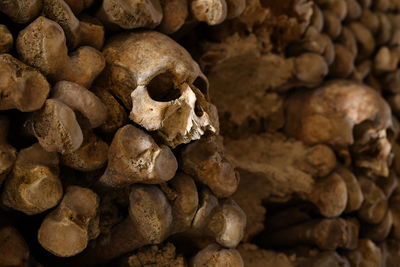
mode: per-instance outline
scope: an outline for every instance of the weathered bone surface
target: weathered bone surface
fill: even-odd
[[[155,184],[165,182],[173,178],[177,169],[177,161],[170,148],[164,145],[159,146],[150,135],[138,128],[132,125],[126,125],[118,130],[110,146],[108,154],[108,163],[106,171],[100,179],[100,183],[107,186],[118,187],[139,182],[144,183]]]
[[[40,243],[45,249],[54,254],[61,257],[67,257],[75,255],[79,253],[85,249],[89,240],[95,238],[99,235],[97,210],[99,206],[99,197],[92,191],[88,189],[76,186],[66,188],[66,192],[61,202],[55,210],[45,217],[38,231],[38,239]]]
[[[107,143],[102,140],[99,136],[92,132],[87,130],[88,131],[84,131],[83,137],[83,141],[80,147],[76,150],[72,152],[67,152],[63,153],[60,157],[60,163],[73,169],[86,172],[92,171],[100,169],[106,165],[108,157],[108,151],[109,147]]]
[[[185,258],[177,252],[175,247],[172,243],[168,243],[164,245],[156,245],[144,247],[138,250],[138,252],[126,257],[122,258],[120,267],[140,267],[150,265],[162,266],[166,266],[187,267],[187,264]]]
[[[338,153],[348,153],[350,148],[355,165],[370,174],[388,176],[389,172],[388,167],[391,146],[387,139],[387,130],[392,124],[389,106],[377,92],[362,84],[344,80],[338,80],[312,91],[303,91],[295,93],[291,96],[287,104],[287,122],[285,126],[285,133],[308,144],[324,143],[333,146]],[[365,152],[371,149],[377,150],[379,154],[369,157]]]
[[[215,267],[225,265],[235,267],[243,267],[244,265],[243,261],[238,251],[234,249],[226,249],[219,246],[215,244],[211,244],[197,253],[193,258],[190,264],[191,267],[201,267],[206,266]]]
[[[332,171],[336,164],[336,158],[331,149],[326,146],[321,145],[317,145],[313,147],[306,147],[300,142],[288,139],[281,135],[264,134],[257,136],[252,136],[238,140],[229,141],[226,145],[227,153],[232,157],[234,165],[236,165],[241,176],[243,187],[242,189],[240,185],[237,193],[238,197],[233,197],[246,210],[245,204],[240,202],[254,198],[254,201],[268,200],[281,202],[291,198],[295,194],[315,204],[319,209],[322,214],[329,217],[341,214],[346,206],[347,202],[347,191],[346,186],[342,179],[336,174],[329,175]],[[254,188],[250,196],[245,196],[248,187]],[[255,143],[259,147],[263,147],[263,150],[254,150]],[[320,176],[325,177],[314,180],[313,176]],[[251,207],[249,207],[247,214],[252,214]]]
[[[215,107],[207,99],[208,82],[197,64],[186,51],[171,39],[159,33],[146,31],[137,33],[128,33],[116,36],[107,44],[103,52],[107,65],[101,81],[105,83],[108,88],[121,99],[126,108],[132,109],[130,115],[131,119],[149,131],[156,131],[167,144],[172,147],[198,139],[206,132],[218,133],[218,121]]]
[[[28,131],[37,138],[41,146],[46,150],[52,152],[56,151],[62,153],[76,151],[81,145],[83,141],[83,134],[75,114],[73,110],[63,103],[54,99],[48,99],[45,103],[44,107],[38,111],[32,113],[30,118],[26,121],[25,125]]]
[[[227,4],[225,0],[193,0],[191,3],[191,10],[192,14],[198,21],[205,22],[210,25],[216,25],[221,23],[225,20],[227,16],[228,10]]]
[[[104,43],[104,30],[103,26],[99,23],[91,23],[83,21],[78,20],[75,16],[69,5],[63,0],[44,0],[44,7],[43,11],[46,16],[50,19],[58,23],[63,29],[66,36],[67,42],[69,48],[75,48],[79,45],[87,45],[93,47],[97,49],[101,49]]]
[[[199,198],[197,188],[193,178],[183,173],[179,173],[169,182],[169,186],[172,188],[174,195],[172,201],[170,198],[174,222],[173,228],[172,232],[181,232],[186,230],[190,228],[193,220],[198,209],[199,202]]]
[[[57,205],[62,198],[63,190],[59,176],[59,170],[58,165],[59,161],[57,153],[45,151],[38,143],[19,152],[13,169],[9,177],[6,181],[4,187],[1,197],[2,201],[5,205],[29,215],[37,214],[45,211]]]
[[[0,24],[0,53],[6,53],[12,48],[13,44],[13,37],[6,25]]]
[[[15,22],[20,23],[25,23],[29,22],[34,19],[40,14],[42,7],[42,0],[17,0],[13,1],[5,0],[0,0],[0,11],[5,14],[11,19]]]
[[[93,48],[88,46],[81,47],[69,55],[66,43],[66,38],[63,30],[60,25],[53,21],[44,17],[39,17],[19,33],[16,44],[18,53],[24,62],[38,69],[54,81],[66,80],[77,83],[89,89],[92,82],[104,68],[104,59],[100,52]]]
[[[114,0],[104,0],[101,7],[98,13],[98,18],[106,24],[117,26],[124,29],[131,29],[144,27],[149,28],[153,28],[157,26],[161,22],[163,15],[161,6],[159,0],[130,0],[126,1]]]
[[[161,5],[163,10],[163,18],[160,24],[158,29],[162,32],[166,34],[171,34],[179,30],[184,24],[189,15],[188,4],[188,0],[160,0]]]
[[[88,120],[90,128],[94,128],[98,127],[106,121],[107,117],[107,113],[106,106],[102,102],[95,94],[83,87],[78,84],[71,82],[65,81],[57,82],[52,90],[51,98],[59,101],[65,104],[73,110],[80,113],[82,115]]]
[[[182,162],[181,167],[184,172],[192,176],[209,187],[217,197],[227,197],[233,194],[236,190],[239,183],[239,177],[231,163],[225,156],[221,138],[215,137],[214,136],[210,138],[204,138],[189,145],[184,148],[181,155],[181,160]]]
[[[50,89],[50,85],[42,74],[38,71],[26,65],[9,54],[0,54],[0,93],[1,97],[0,106],[0,110],[17,109],[23,112],[29,112],[40,109],[48,96]]]

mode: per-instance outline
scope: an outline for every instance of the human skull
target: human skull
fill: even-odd
[[[356,166],[365,170],[369,175],[388,176],[388,167],[391,157],[391,146],[387,138],[387,130],[392,127],[392,118],[389,106],[379,94],[371,88],[362,84],[345,80],[335,80],[315,90],[299,91],[288,99],[287,106],[287,119],[285,127],[285,131],[288,135],[301,140],[307,144],[325,143],[331,145],[338,153],[348,157],[344,159],[350,160],[350,155]]]
[[[208,102],[208,81],[188,52],[167,36],[157,32],[145,31],[133,33],[126,33],[113,37],[103,51],[107,64],[106,70],[99,80],[107,85],[110,91],[122,101],[126,108],[131,109],[130,118],[135,122],[149,131],[156,131],[166,144],[172,147],[198,139],[206,132],[217,133],[219,128],[216,107]]]

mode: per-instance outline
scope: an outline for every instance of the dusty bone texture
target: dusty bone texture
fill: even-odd
[[[96,0],[64,0],[70,7],[76,16],[77,15],[83,11],[84,9],[88,8],[96,2],[98,1]]]
[[[76,186],[71,186],[66,189],[66,192],[61,202],[55,210],[46,216],[41,225],[38,232],[38,239],[43,248],[55,255],[61,257],[69,257],[77,254],[85,249],[90,239],[96,238],[99,234],[99,218],[97,215],[99,204],[99,197],[92,190]]]
[[[20,233],[13,226],[6,222],[3,222],[3,217],[0,224],[0,266],[9,267],[30,267],[30,253],[29,248],[26,242]]]
[[[291,95],[287,103],[287,111],[285,133],[308,144],[326,143],[332,146],[337,152],[346,154],[350,148],[355,165],[370,174],[388,176],[389,172],[388,167],[391,146],[386,137],[386,131],[392,124],[389,106],[378,93],[371,88],[362,84],[346,80],[337,80],[311,91],[299,91]],[[374,148],[377,152],[370,157],[364,152]]]
[[[132,267],[153,266],[151,265],[170,267],[186,267],[187,265],[185,258],[181,255],[177,254],[176,249],[172,243],[168,243],[164,245],[155,245],[148,247],[140,248],[137,252],[132,255],[125,257],[121,260],[120,267]]]
[[[208,186],[217,197],[227,197],[233,194],[236,190],[239,183],[239,177],[232,165],[225,155],[222,138],[220,137],[213,136],[209,138],[203,138],[193,143],[188,145],[182,150],[180,159],[182,163],[180,167],[186,173],[192,176],[202,183]]]
[[[222,23],[227,17],[228,9],[227,4],[225,0],[192,0],[190,6],[191,4],[191,13],[198,21],[205,22],[209,25],[216,25]]]
[[[294,225],[282,230],[277,231],[261,237],[261,243],[268,246],[283,247],[289,247],[297,245],[313,245],[323,250],[334,250],[340,247],[345,248],[352,242],[352,239],[358,239],[358,227],[353,227],[352,223],[340,218],[333,218],[331,219],[317,219]]]
[[[244,265],[242,258],[239,252],[235,249],[227,249],[220,246],[216,244],[211,244],[198,252],[192,259],[189,266],[194,267],[204,267],[208,266],[211,267],[215,267],[225,265],[235,267],[243,267]]]
[[[66,38],[63,30],[61,26],[55,22],[44,17],[39,17],[19,33],[16,44],[17,50],[20,57],[27,64],[38,69],[53,81],[65,80],[77,83],[89,89],[93,81],[103,69],[105,65],[104,59],[101,53],[97,50],[88,46],[82,46],[69,55],[66,43]]]
[[[99,23],[92,23],[78,20],[75,16],[69,5],[63,0],[44,0],[44,4],[43,13],[50,19],[58,23],[63,29],[66,36],[66,40],[69,48],[74,49],[80,45],[85,45],[90,46],[97,49],[101,49],[104,43],[104,27]]]
[[[105,142],[98,136],[90,130],[83,131],[83,141],[80,147],[76,150],[72,152],[66,152],[60,155],[60,163],[73,169],[81,171],[86,172],[94,171],[100,169],[106,165],[108,158],[108,151],[109,147],[107,143]]]
[[[134,33],[127,33],[115,36],[105,47],[103,51],[107,64],[105,71],[102,75],[100,82],[122,101],[127,109],[131,109],[130,119],[142,126],[148,131],[156,131],[166,144],[172,147],[198,139],[207,132],[218,133],[218,121],[216,109],[208,100],[208,82],[198,65],[192,58],[189,53],[170,38],[157,32],[145,31]]]
[[[13,44],[13,37],[6,25],[0,24],[0,53],[6,53],[12,48]]]
[[[81,145],[83,141],[83,134],[75,114],[73,110],[63,103],[54,99],[47,99],[42,109],[32,113],[25,123],[25,126],[28,132],[35,136],[38,140],[41,146],[46,150],[50,152],[58,152],[63,153],[76,151]]]
[[[172,232],[181,232],[186,230],[190,228],[193,220],[198,209],[199,205],[199,200],[198,191],[194,179],[188,175],[181,173],[177,173],[175,177],[169,182],[169,186],[172,190],[173,196],[167,196],[171,204],[174,221]]]
[[[106,25],[113,26],[117,26],[123,29],[146,28],[154,28],[161,23],[163,17],[162,8],[159,0],[130,0],[126,1],[112,0],[105,0],[97,14],[97,17]]]
[[[59,101],[65,104],[69,107],[76,112],[78,112],[86,118],[89,123],[89,128],[95,128],[100,126],[106,121],[107,117],[107,111],[106,107],[98,97],[93,93],[80,85],[73,82],[65,81],[60,81],[54,85],[51,94],[51,98]]]
[[[236,202],[230,199],[226,199],[220,203],[218,207],[216,207],[209,219],[206,227],[206,231],[210,234],[215,237],[216,242],[221,245],[228,248],[235,248],[239,243],[242,239],[244,234],[244,229],[246,225],[246,216],[242,209],[236,204]]]
[[[134,185],[131,190],[129,198],[130,202],[129,212],[131,220],[146,241],[150,244],[155,244],[160,243],[167,238],[171,231],[173,220],[172,208],[164,194],[159,188],[153,185]]]
[[[286,201],[296,194],[315,204],[324,216],[336,216],[342,213],[346,205],[347,193],[345,184],[337,174],[327,177],[336,165],[336,158],[332,150],[324,145],[319,145],[308,147],[298,141],[293,140],[279,134],[260,134],[236,140],[226,140],[226,152],[239,172],[241,180],[238,190],[233,197],[244,209],[250,218],[257,218],[250,203],[259,203],[263,200],[276,201],[280,202]],[[247,194],[247,188],[253,188],[251,195]],[[250,223],[248,225],[257,228],[258,223]],[[323,194],[326,198],[318,198],[319,194]],[[325,177],[314,180],[313,177]],[[332,198],[338,201],[331,202]],[[259,149],[253,149],[256,145]]]
[[[295,267],[293,260],[288,256],[283,253],[277,251],[269,250],[262,249],[253,244],[249,243],[244,243],[239,245],[237,249],[241,256],[243,260],[245,266],[262,267],[273,267],[277,266],[284,267]]]
[[[105,172],[100,179],[100,183],[107,186],[116,187],[120,187],[139,182],[143,183],[154,184],[165,182],[173,178],[178,167],[177,161],[170,148],[164,145],[158,145],[151,136],[142,130],[132,125],[126,125],[118,130],[113,139],[108,152],[108,164]]]
[[[0,54],[0,69],[1,73],[0,78],[0,110],[17,109],[23,112],[31,112],[40,109],[48,96],[50,90],[50,86],[45,77],[39,72],[33,68],[31,68],[9,54]]]
[[[9,119],[5,116],[0,116],[0,186],[6,178],[9,173],[12,169],[15,161],[17,157],[17,150],[13,147],[7,143],[7,139],[9,132]]]
[[[63,190],[59,176],[59,161],[57,153],[46,151],[37,143],[32,146],[21,150],[18,154],[17,159],[10,175],[4,184],[4,188],[1,197],[2,202],[7,206],[22,212],[28,215],[33,215],[41,213],[57,205],[61,199],[63,194]]]
[[[244,234],[244,230],[246,226],[246,216],[242,209],[230,198],[219,201],[208,188],[203,188],[199,195],[199,206],[192,222],[191,229],[183,234],[194,240],[201,247],[210,243],[208,241],[214,243],[216,242],[223,247],[232,248],[236,247],[242,239]],[[205,237],[209,237],[205,244],[201,242]]]
[[[107,118],[105,122],[98,128],[102,133],[109,136],[113,136],[118,129],[122,127],[128,123],[128,115],[124,108],[110,92],[103,88],[94,87],[96,88],[92,88],[92,92],[99,98],[106,108]]]
[[[161,32],[167,34],[171,34],[179,30],[184,24],[188,17],[189,13],[188,4],[188,0],[160,0],[161,5],[163,10],[163,18],[158,28]]]
[[[8,16],[12,20],[17,23],[27,23],[38,17],[42,9],[42,5],[43,5],[41,0],[17,0],[13,1],[5,0],[0,0],[0,11]]]
[[[147,245],[160,243],[171,234],[173,223],[173,216],[171,206],[163,192],[155,185],[134,184],[131,188],[129,195],[129,216],[121,222],[113,227],[109,232],[99,236],[91,247],[78,257],[76,262],[80,264],[96,264],[103,263],[123,255],[134,250]]]
[[[221,125],[222,133],[227,134],[245,131],[250,131],[259,123],[256,129],[261,132],[264,126],[273,131],[283,126],[284,122],[282,97],[275,93],[285,91],[297,86],[313,87],[321,83],[328,71],[328,64],[322,55],[314,53],[303,53],[297,57],[286,58],[277,54],[271,53],[261,54],[258,37],[254,34],[244,37],[235,34],[226,38],[222,42],[205,44],[204,52],[199,60],[201,65],[207,68],[211,98],[218,108]],[[325,45],[321,45],[321,50],[325,50]]]

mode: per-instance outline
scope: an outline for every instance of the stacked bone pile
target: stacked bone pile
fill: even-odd
[[[235,248],[242,239],[246,222],[245,214],[230,196],[236,191],[239,181],[238,175],[224,154],[216,108],[209,102],[208,81],[197,64],[183,47],[166,35],[177,31],[188,32],[199,23],[213,25],[238,16],[244,10],[245,1],[229,1],[143,0],[18,0],[14,1],[0,0],[0,200],[0,266],[89,266],[109,263],[113,266],[207,266],[243,266],[241,256]]]
[[[246,266],[400,266],[399,203],[400,148],[399,144],[400,72],[398,65],[400,56],[400,1],[392,0],[298,0],[288,1],[248,0],[242,16],[207,30],[206,40],[200,40],[199,61],[209,79],[211,98],[218,108],[221,128],[227,154],[237,168],[241,179],[238,189],[233,198],[247,214],[247,224],[242,245],[238,247]]]

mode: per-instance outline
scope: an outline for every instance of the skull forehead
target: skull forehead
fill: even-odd
[[[116,65],[125,68],[133,77],[138,85],[145,85],[154,77],[158,74],[166,72],[170,72],[174,77],[174,82],[178,83],[187,82],[192,83],[201,73],[198,65],[187,51],[173,40],[167,36],[156,32],[146,31],[148,32],[131,33],[127,33],[116,36],[107,44],[103,52],[108,66]]]
[[[350,121],[351,126],[367,120],[374,122],[374,127],[381,129],[385,129],[391,126],[391,114],[389,105],[385,101],[376,91],[369,87],[362,84],[343,80],[334,81],[319,89],[313,92],[307,105],[310,113],[315,113],[329,117],[343,118]]]
[[[303,91],[296,93],[290,97],[287,106],[287,122],[285,128],[285,132],[289,135],[297,138],[309,144],[313,144],[322,142],[329,143],[333,145],[345,146],[353,144],[353,130],[355,126],[368,121],[368,128],[373,131],[377,132],[381,130],[385,130],[392,126],[391,114],[389,106],[381,96],[370,87],[355,82],[344,80],[337,80],[329,83],[324,86],[311,91]]]

